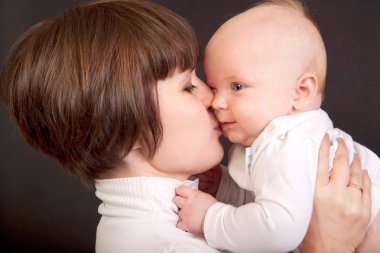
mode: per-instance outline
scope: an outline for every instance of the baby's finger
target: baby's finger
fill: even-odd
[[[182,222],[181,218],[178,222],[176,227],[186,232],[188,231],[187,227],[184,222]]]
[[[329,150],[330,148],[329,141],[330,143],[328,134],[326,134],[320,146],[317,170],[317,179],[316,183],[319,185],[324,186],[328,184],[329,182]]]
[[[342,189],[347,186],[350,178],[350,167],[348,159],[348,153],[344,140],[340,138],[337,138],[338,144],[338,149],[337,149],[333,163],[333,169],[330,176],[330,181],[336,183],[337,188]]]
[[[187,186],[181,186],[177,187],[175,191],[177,195],[181,196],[186,198],[193,194],[193,193],[195,190]]]
[[[173,201],[174,204],[180,209],[182,208],[184,201],[185,203],[185,198],[184,198],[180,196],[175,196],[172,201]]]

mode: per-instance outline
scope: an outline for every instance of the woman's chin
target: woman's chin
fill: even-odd
[[[218,144],[219,142],[219,146],[215,151],[215,161],[216,161],[214,165],[218,164],[219,163],[220,163],[223,158],[224,154],[224,149],[221,143],[219,141]]]

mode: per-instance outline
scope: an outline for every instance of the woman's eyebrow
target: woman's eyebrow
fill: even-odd
[[[180,83],[183,84],[188,84],[192,82],[191,73],[186,73],[185,71],[182,75],[181,80],[180,78]]]

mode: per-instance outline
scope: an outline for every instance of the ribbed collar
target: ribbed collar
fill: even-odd
[[[304,123],[309,121],[315,118],[319,118],[321,122],[323,122],[324,126],[328,126],[328,129],[332,129],[333,125],[329,117],[326,112],[321,109],[315,109],[317,110],[308,111],[279,117],[274,119],[270,122],[259,136],[250,147],[245,147],[239,144],[235,144],[234,151],[234,157],[230,155],[229,160],[230,161],[229,166],[238,166],[234,164],[237,162],[240,165],[242,161],[244,162],[245,174],[251,175],[254,164],[262,151],[266,148],[266,146],[270,143],[275,139],[280,139],[284,140],[288,132]],[[241,165],[240,168],[244,168]]]
[[[150,218],[157,219],[175,224],[177,224],[178,218],[178,209],[172,201],[175,195],[175,188],[181,185],[186,185],[194,188],[198,188],[198,180],[190,181],[181,181],[169,178],[159,177],[132,177],[128,178],[111,179],[101,180],[96,180],[95,184],[96,190],[96,196],[103,201],[98,210],[101,215],[121,218],[142,219]]]

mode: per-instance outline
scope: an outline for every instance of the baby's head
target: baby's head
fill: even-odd
[[[218,29],[209,42],[206,48],[204,62],[204,68],[208,83],[216,93],[213,105],[215,113],[223,128],[223,132],[232,142],[250,146],[270,121],[277,117],[303,111],[311,110],[319,108],[322,99],[326,72],[326,52],[322,38],[316,26],[300,2],[289,0],[274,0],[264,2],[230,19]]]

